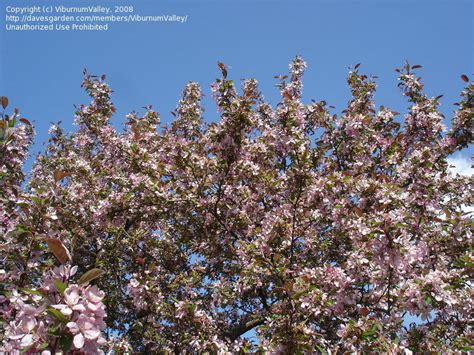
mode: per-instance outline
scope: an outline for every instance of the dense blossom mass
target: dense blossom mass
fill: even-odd
[[[325,101],[302,104],[302,77],[307,64],[297,56],[290,65],[290,76],[279,76],[280,102],[274,107],[264,101],[255,79],[244,80],[240,91],[228,77],[228,67],[219,62],[222,75],[211,87],[221,120],[205,124],[199,84],[188,82],[169,125],[160,124],[159,114],[149,106],[142,115],[133,111],[127,116],[126,129],[121,133],[109,122],[115,111],[109,86],[100,78],[86,74],[82,85],[93,100],[76,108],[77,131],[67,135],[59,125],[51,126],[49,143],[25,180],[22,170],[33,135],[32,125],[15,110],[8,116],[8,98],[2,97],[3,112],[0,123],[0,351],[49,354],[114,352],[119,353],[241,353],[255,351],[282,353],[362,351],[400,352],[473,350],[474,335],[472,327],[473,301],[472,217],[464,208],[473,204],[473,177],[451,174],[446,158],[472,143],[474,108],[474,85],[468,82],[448,129],[438,108],[440,97],[427,97],[415,66],[406,65],[399,71],[399,85],[410,104],[405,117],[383,106],[376,111],[373,96],[376,89],[374,78],[361,74],[358,65],[350,70],[347,81],[353,97],[339,117],[332,114]]]

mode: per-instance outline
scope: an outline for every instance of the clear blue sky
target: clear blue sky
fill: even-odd
[[[175,108],[182,88],[188,80],[198,81],[206,94],[206,119],[216,120],[216,109],[210,104],[209,85],[219,74],[215,63],[219,60],[231,66],[230,75],[233,79],[255,77],[260,81],[265,98],[275,103],[278,93],[273,76],[286,72],[289,61],[297,54],[303,55],[309,66],[305,80],[305,99],[324,99],[340,111],[349,99],[349,93],[345,81],[348,66],[362,61],[362,71],[379,76],[377,103],[402,111],[407,106],[397,87],[395,68],[408,59],[410,63],[423,65],[422,74],[429,93],[433,95],[444,94],[442,110],[449,117],[463,84],[459,75],[474,73],[474,2],[469,0],[385,1],[381,0],[287,1],[211,1],[149,0],[131,1],[97,0],[28,1],[20,0],[1,0],[0,27],[0,93],[9,97],[12,106],[19,107],[24,116],[34,121],[37,130],[36,151],[46,139],[49,123],[61,120],[66,128],[72,129],[73,105],[89,101],[80,87],[83,67],[95,74],[105,74],[115,92],[113,99],[118,109],[114,122],[119,125],[127,113],[151,103],[161,114],[164,121],[170,120],[169,111]],[[133,4],[137,13],[143,15],[175,14],[188,16],[188,23],[112,23],[108,32],[13,32],[5,30],[5,6],[44,5],[102,5]]]

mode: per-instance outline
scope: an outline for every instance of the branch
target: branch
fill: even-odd
[[[265,320],[262,316],[257,318],[249,321],[244,320],[237,325],[233,328],[230,329],[226,332],[223,334],[227,337],[232,341],[236,340],[237,339],[242,335],[248,331],[260,325],[264,324]]]

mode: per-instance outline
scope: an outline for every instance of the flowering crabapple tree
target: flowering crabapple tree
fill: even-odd
[[[0,281],[1,350],[8,352],[51,353],[92,353],[112,351],[120,353],[241,353],[253,351],[283,353],[358,351],[407,352],[473,350],[472,217],[462,208],[473,204],[473,178],[450,173],[447,157],[471,144],[473,127],[474,85],[468,82],[448,129],[438,108],[441,98],[426,96],[415,66],[405,65],[399,72],[399,87],[410,104],[404,117],[384,106],[376,110],[373,97],[376,89],[374,78],[360,73],[358,64],[350,70],[347,81],[353,97],[339,117],[332,114],[325,101],[302,103],[302,79],[306,63],[298,56],[291,62],[289,76],[278,76],[281,101],[274,107],[264,101],[255,79],[244,80],[240,91],[228,77],[226,65],[219,63],[222,75],[211,87],[221,120],[217,123],[205,124],[199,84],[188,82],[169,125],[160,124],[160,115],[148,105],[142,115],[134,112],[127,115],[126,129],[121,133],[109,122],[115,110],[110,100],[112,91],[102,78],[86,74],[82,85],[93,100],[76,108],[77,131],[68,135],[58,124],[51,127],[49,143],[25,179],[22,170],[33,135],[32,125],[15,110],[10,116],[4,111],[0,123]],[[253,331],[259,341],[252,341],[247,332]],[[3,108],[7,110],[8,98],[2,97]]]

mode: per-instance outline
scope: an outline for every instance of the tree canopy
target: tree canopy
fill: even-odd
[[[22,171],[34,133],[31,123],[16,110],[8,115],[8,98],[2,97],[3,112],[0,122],[0,336],[2,351],[89,353],[114,350],[120,353],[241,353],[253,351],[284,353],[355,351],[379,351],[383,352],[473,350],[472,216],[462,208],[473,204],[473,178],[450,173],[447,157],[472,143],[474,85],[468,81],[448,129],[438,108],[440,97],[427,97],[415,66],[406,65],[399,69],[399,87],[409,103],[406,115],[374,105],[375,79],[360,72],[359,64],[350,70],[347,81],[353,97],[339,116],[332,114],[326,101],[302,103],[302,77],[307,64],[298,56],[291,62],[289,76],[278,76],[281,101],[274,107],[265,101],[255,79],[243,80],[240,91],[229,77],[227,65],[218,63],[222,75],[210,87],[221,119],[215,123],[204,122],[200,85],[188,82],[170,124],[161,124],[159,114],[149,105],[142,115],[134,111],[127,116],[125,131],[120,132],[110,122],[115,110],[105,79],[85,74],[82,85],[93,100],[75,111],[76,132],[67,133],[58,125],[51,126],[49,144],[36,160],[26,179]],[[258,342],[245,335],[254,330]]]

